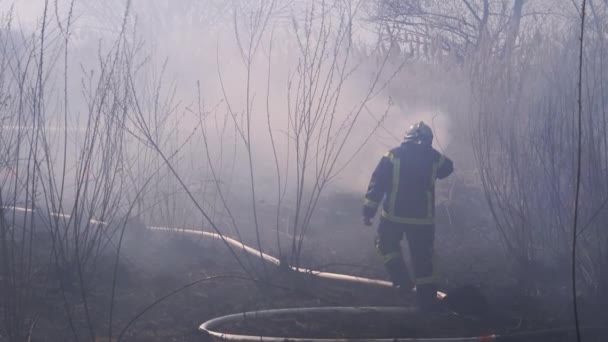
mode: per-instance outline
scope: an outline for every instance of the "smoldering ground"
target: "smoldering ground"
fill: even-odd
[[[111,221],[130,215],[147,224],[212,230],[214,224],[221,232],[278,255],[309,265],[350,264],[348,272],[383,275],[372,244],[374,232],[360,226],[359,214],[362,194],[379,157],[388,149],[399,144],[408,125],[422,119],[435,130],[435,147],[456,161],[456,175],[438,185],[438,245],[448,283],[479,283],[497,293],[520,288],[532,296],[567,300],[568,268],[574,164],[574,122],[571,115],[576,105],[576,54],[578,14],[568,1],[555,3],[515,1],[477,1],[469,8],[456,2],[424,2],[424,11],[412,11],[404,2],[216,1],[142,1],[76,2],[27,1],[3,2],[1,98],[3,166],[3,205],[26,205]],[[605,7],[594,2],[585,67],[585,127],[582,234],[580,281],[587,296],[600,295],[605,285],[604,203],[607,165],[603,103]]]

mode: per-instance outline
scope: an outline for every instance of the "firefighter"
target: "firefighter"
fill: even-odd
[[[434,265],[434,247],[435,181],[449,176],[453,171],[453,162],[432,147],[433,131],[423,122],[418,122],[409,128],[401,145],[384,154],[372,175],[366,195],[363,209],[364,225],[372,226],[372,220],[381,205],[381,217],[377,232],[376,243],[377,250],[382,257],[388,274],[395,287],[407,292],[411,291],[415,288],[417,302],[420,308],[432,308],[436,302],[437,280]],[[412,261],[414,280],[412,281],[402,255],[400,243],[405,233],[408,242]]]

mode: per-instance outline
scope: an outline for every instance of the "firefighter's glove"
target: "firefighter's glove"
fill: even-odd
[[[371,217],[364,217],[363,220],[364,225],[367,226],[372,226],[372,224]]]

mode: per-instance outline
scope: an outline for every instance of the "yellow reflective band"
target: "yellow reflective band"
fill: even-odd
[[[399,252],[390,252],[392,253],[383,254],[383,262],[386,263],[387,263],[393,260],[394,259],[402,257],[401,253]]]
[[[433,189],[434,189],[437,176],[438,169],[442,166],[445,161],[445,157],[441,154],[439,160],[433,163],[432,168],[430,188],[431,190],[427,192],[427,216],[432,219],[433,215],[433,210],[434,202]]]
[[[394,154],[393,156],[392,152],[388,151],[389,152],[386,152],[383,156],[387,158],[392,161],[394,158]]]
[[[438,169],[442,166],[445,160],[445,156],[441,155],[438,161],[434,162],[432,166],[431,182],[431,186],[432,188],[435,184],[437,176]]]
[[[392,163],[393,161],[393,169],[392,186],[392,190],[389,199],[389,207],[388,205],[389,214],[394,214],[395,210],[395,205],[396,201],[397,193],[399,189],[400,169],[400,160],[397,158],[393,158]]]
[[[438,277],[434,275],[433,276],[416,278],[415,283],[417,285],[423,285],[434,284],[438,282]]]
[[[415,279],[415,284],[417,285],[421,285],[434,284],[438,283],[440,279],[437,265],[438,263],[438,259],[437,254],[433,248],[432,259],[432,264],[431,262],[432,271],[432,275],[427,277],[420,277]]]
[[[382,217],[389,221],[396,223],[406,224],[421,225],[432,225],[434,224],[434,220],[431,216],[431,218],[412,218],[400,217],[393,215],[392,215],[387,212],[383,210],[382,215]]]
[[[433,208],[434,200],[433,196],[432,191],[427,191],[427,217],[431,219],[432,219],[433,215]]]
[[[365,199],[364,204],[364,206],[375,208],[377,208],[379,205],[379,203],[368,199]]]

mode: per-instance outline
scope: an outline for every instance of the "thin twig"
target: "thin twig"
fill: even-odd
[[[571,268],[573,310],[576,330],[577,341],[581,342],[581,334],[579,320],[576,274],[577,267],[576,262],[577,234],[579,210],[579,200],[581,183],[582,163],[582,114],[583,110],[582,103],[582,81],[583,63],[584,41],[584,37],[586,10],[586,0],[582,0],[581,13],[580,47],[579,54],[578,77],[578,108],[577,123],[578,129],[577,152],[577,163],[576,186],[573,222]]]

